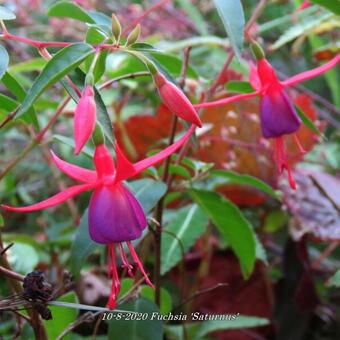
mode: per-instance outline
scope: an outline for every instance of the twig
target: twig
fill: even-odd
[[[99,90],[110,87],[112,84],[121,80],[132,78],[132,79],[137,77],[146,76],[150,76],[150,72],[148,71],[139,71],[141,72],[136,72],[125,74],[123,75],[109,80],[99,86]]]
[[[0,256],[2,256],[15,244],[13,242],[8,245],[1,251]]]
[[[59,335],[56,339],[56,340],[60,340],[68,333],[73,330],[77,327],[83,323],[87,323],[91,322],[98,316],[104,312],[99,311],[101,312],[92,313],[94,312],[87,312],[79,317],[77,320],[69,324]]]
[[[25,277],[20,274],[13,271],[2,266],[0,266],[0,273],[1,273],[14,280],[23,282]]]

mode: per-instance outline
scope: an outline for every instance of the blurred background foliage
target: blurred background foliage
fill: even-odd
[[[170,170],[173,181],[165,200],[161,256],[162,287],[160,313],[176,313],[239,314],[237,321],[163,322],[136,322],[109,321],[82,323],[66,335],[70,339],[90,338],[96,329],[98,339],[133,338],[138,333],[141,339],[256,339],[340,339],[339,300],[339,275],[340,251],[337,245],[340,239],[340,134],[340,112],[339,69],[334,69],[289,91],[294,101],[324,135],[324,140],[303,125],[298,133],[301,143],[308,153],[300,155],[292,140],[288,142],[290,159],[299,188],[293,193],[287,186],[285,177],[279,179],[273,162],[270,143],[261,138],[257,98],[200,111],[204,127],[198,134],[186,156],[178,162],[175,155]],[[64,301],[97,306],[104,305],[111,288],[106,273],[106,253],[104,248],[93,243],[88,236],[86,210],[90,195],[86,193],[55,208],[27,214],[2,212],[0,229],[3,245],[14,244],[6,253],[13,269],[24,275],[36,269],[43,271],[50,282],[59,285],[65,269],[74,275],[76,290],[63,296]],[[197,102],[213,83],[231,52],[231,46],[213,1],[177,0],[168,2],[142,20],[142,42],[152,45],[144,50],[173,80],[180,80],[184,49],[191,46],[184,90],[193,102]],[[312,1],[309,7],[299,11],[300,0],[268,0],[251,32],[265,48],[268,57],[282,79],[330,60],[339,50],[339,13]],[[130,160],[135,161],[166,144],[171,126],[171,113],[161,104],[150,78],[145,76],[121,80],[100,91],[117,138]],[[88,168],[92,167],[93,146],[89,145],[79,157],[73,157],[72,118],[75,103],[71,101],[40,144],[0,179],[0,201],[13,205],[28,205],[51,195],[70,184],[71,180],[60,174],[51,161],[49,147],[63,158]],[[81,41],[95,39],[96,35],[89,24],[67,17],[46,15],[55,1],[12,0],[2,2],[16,14],[16,20],[8,22],[9,32],[40,40]],[[0,106],[0,122],[16,108],[46,64],[34,48],[14,41],[2,41],[10,56],[9,68],[1,83]],[[22,120],[13,120],[0,130],[0,173],[32,140],[32,125]],[[161,180],[164,167],[150,168],[139,178],[128,183],[149,216],[168,188]],[[86,11],[98,11],[110,16],[114,11],[124,28],[156,2],[150,1],[85,1],[74,1]],[[244,48],[241,59],[234,58],[211,98],[222,98],[248,89],[248,61],[252,59],[249,48]],[[114,78],[145,70],[144,66],[131,56],[123,53],[103,54],[97,72],[97,87]],[[151,312],[159,309],[154,303],[154,292],[144,285],[124,278],[119,309]],[[45,126],[67,93],[60,83],[54,83],[34,102],[34,110],[40,126]],[[44,322],[50,339],[56,339],[65,328],[83,314],[68,308],[51,306],[54,320]],[[150,274],[155,263],[153,234],[149,230],[139,242],[138,250]],[[6,339],[18,332],[15,314],[0,311],[0,335]],[[257,5],[256,1],[242,0],[246,22]],[[26,339],[34,337],[30,327],[23,322],[19,337]],[[0,296],[5,297],[12,293],[1,275]],[[80,67],[86,72],[89,60]]]

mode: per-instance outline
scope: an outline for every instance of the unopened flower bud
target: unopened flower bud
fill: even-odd
[[[127,38],[126,45],[127,46],[134,44],[139,38],[141,32],[141,28],[140,24],[137,24],[135,28],[131,31]]]
[[[113,35],[117,42],[119,42],[121,34],[121,25],[118,19],[115,14],[112,14],[112,31]]]
[[[86,85],[84,89],[81,97],[75,109],[74,124],[75,151],[75,153],[78,155],[90,137],[95,127],[96,117],[96,104],[94,98],[94,91],[92,86]]]
[[[200,127],[202,126],[200,119],[192,104],[182,91],[175,85],[171,82],[166,79],[164,75],[158,72],[154,76],[154,80],[159,92],[161,99],[168,109],[179,117],[187,121]]]
[[[265,58],[265,54],[262,48],[257,42],[253,42],[251,45],[251,49],[254,56],[257,60],[260,60]]]

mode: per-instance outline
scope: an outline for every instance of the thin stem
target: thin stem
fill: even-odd
[[[155,301],[158,306],[160,306],[161,300],[160,294],[161,282],[161,243],[162,223],[162,219],[163,215],[165,194],[159,201],[156,207],[154,217],[157,222],[155,225],[154,238],[155,236],[155,270],[154,274],[155,290]],[[188,65],[191,47],[190,46],[184,50],[184,58],[180,78],[180,86],[183,88],[185,84],[185,78]],[[162,181],[167,184],[167,192],[169,192],[171,185],[171,176],[169,176],[169,170],[170,166],[171,156],[165,159],[164,166],[164,170],[162,178]],[[175,115],[173,115],[172,123],[168,145],[169,146],[173,143],[175,138],[178,121],[178,117]]]
[[[0,266],[0,273],[1,273],[5,275],[9,278],[14,280],[23,282],[24,280],[24,276],[20,275],[20,274],[13,271],[2,266]]]
[[[109,80],[99,86],[99,90],[110,87],[112,84],[121,80],[132,78],[132,79],[137,77],[146,76],[150,76],[150,72],[148,71],[139,71],[141,72],[136,72],[125,74],[123,75]]]

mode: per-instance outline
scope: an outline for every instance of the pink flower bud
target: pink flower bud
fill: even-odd
[[[84,89],[81,97],[79,101],[75,110],[74,123],[75,152],[78,155],[90,137],[94,130],[96,119],[96,106],[94,98],[94,92],[92,86],[86,85]]]
[[[155,74],[155,83],[158,89],[161,99],[168,109],[179,117],[187,121],[200,127],[203,126],[200,119],[192,104],[182,91],[175,85],[166,79],[160,72]]]

